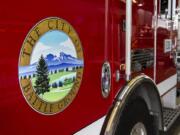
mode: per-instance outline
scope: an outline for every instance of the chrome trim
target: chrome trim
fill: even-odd
[[[103,97],[106,98],[109,96],[111,87],[111,70],[110,63],[106,61],[103,65],[102,67],[101,78],[101,89]],[[107,79],[109,80],[106,80]]]
[[[117,115],[120,110],[118,109],[120,109],[122,104],[121,103],[119,100],[118,102],[116,102],[115,106],[112,111],[112,113],[107,124],[107,125],[104,135],[113,135],[114,131],[113,128],[114,130],[114,126],[116,126],[116,122],[115,124],[117,118],[119,117]]]
[[[120,78],[121,78],[120,71],[118,70],[116,70],[116,82],[119,82]]]
[[[126,81],[129,81],[130,80],[131,72],[131,49],[132,33],[132,0],[126,0],[126,54],[125,52],[126,58],[125,60],[126,64],[126,72],[125,70],[126,76]]]
[[[147,131],[145,125],[143,123],[139,122],[137,123],[136,123],[132,129],[131,133],[129,134],[132,135],[147,135]]]
[[[154,81],[156,82],[156,67],[157,59],[156,61],[157,55],[157,26],[158,22],[157,19],[158,21],[157,12],[157,7],[158,3],[157,5],[157,0],[154,0],[154,17],[153,21],[155,22],[153,22],[154,28],[154,75],[153,73],[154,77]]]
[[[152,83],[156,86],[155,82],[153,81],[155,80],[153,80],[149,77],[145,75],[141,75],[139,76],[138,76],[131,80],[125,87],[123,91],[119,97],[118,100],[123,101],[125,98],[126,100],[126,98],[130,93],[133,89],[135,85],[138,81],[140,81],[144,79],[148,79],[149,80],[152,82],[154,82]]]
[[[177,30],[178,34],[177,41],[176,54],[175,58],[176,56],[176,62],[175,60],[176,65],[177,75],[177,80],[179,84],[180,80],[180,71],[179,73],[180,69],[179,71],[180,63],[178,60],[180,59],[180,0],[178,0],[177,15],[178,16],[177,19],[178,17],[177,23],[178,29]]]

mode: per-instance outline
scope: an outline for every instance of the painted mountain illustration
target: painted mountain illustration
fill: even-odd
[[[74,57],[69,54],[63,53],[65,52],[61,52],[60,51],[59,56],[57,56],[53,54],[46,54],[48,55],[43,57],[45,57],[45,60],[48,66],[48,70],[51,72],[55,71],[56,70],[67,70],[68,67],[68,70],[72,70],[73,68],[82,67],[83,67],[83,61]],[[19,67],[19,71],[20,77],[32,75],[36,73],[36,70],[37,62],[34,63],[28,66]]]
[[[66,64],[76,64],[74,65],[78,64],[82,64],[82,61],[77,59],[78,58],[73,57],[70,55],[66,54],[62,52],[61,52],[59,57],[56,56],[52,54],[48,54],[45,59],[46,59],[46,61],[48,65],[49,66],[53,65]]]

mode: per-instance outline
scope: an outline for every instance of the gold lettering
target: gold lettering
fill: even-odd
[[[38,37],[38,39],[41,35],[39,28],[38,27],[34,29],[34,30]]]
[[[26,92],[28,92],[31,88],[31,86],[30,81],[27,85],[23,86],[23,90]]]
[[[42,112],[46,112],[47,104],[47,102],[44,107],[44,111]]]
[[[67,106],[69,102],[69,98],[66,97],[63,101],[64,102],[64,106]]]
[[[76,52],[77,50],[77,53],[81,53],[82,52],[82,48],[77,48]]]
[[[33,105],[35,105],[37,100],[37,98],[36,96],[32,104]]]
[[[27,98],[30,103],[33,97],[33,93],[32,92],[28,94],[27,97]]]
[[[36,41],[31,35],[27,38],[27,41],[26,42],[32,47],[35,45]]]
[[[79,70],[77,73],[77,79],[80,79],[81,81],[82,75],[80,71]]]
[[[48,112],[49,114],[50,110],[50,104],[46,104],[45,112]]]
[[[39,105],[38,109],[40,110],[42,106],[42,102],[40,101],[39,100]]]
[[[22,56],[25,57],[25,55],[28,56],[32,55],[31,54],[27,52],[26,51],[25,47],[22,52]]]
[[[73,40],[76,46],[80,45],[79,44],[79,40],[77,39],[75,39]]]
[[[70,34],[72,30],[72,29],[69,25],[68,30],[68,34]]]
[[[48,28],[50,29],[54,29],[58,26],[56,26],[56,21],[55,24],[53,20],[49,20],[48,23]]]
[[[46,103],[42,102],[41,103],[39,107],[39,109],[41,112],[45,112],[46,107]]]
[[[59,103],[54,104],[56,103],[52,104],[52,108],[51,112],[58,112],[59,111],[58,104]]]
[[[77,93],[75,93],[76,89],[74,88],[73,88],[70,94],[71,94],[72,97],[75,97],[73,96]]]
[[[56,29],[58,29],[58,20],[56,20]]]
[[[64,109],[64,104],[62,102],[58,104],[58,108],[61,110],[63,107]]]
[[[51,113],[53,109],[51,108],[53,107],[51,103],[49,106],[50,106],[49,109],[50,107],[50,111]]]
[[[61,28],[59,29],[63,30],[65,25],[65,22],[61,22]]]

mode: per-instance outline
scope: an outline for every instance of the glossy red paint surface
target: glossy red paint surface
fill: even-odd
[[[153,49],[154,51],[154,32],[155,30],[153,25],[154,9],[154,1],[150,1],[146,0],[148,1],[140,1],[139,6],[137,3],[133,2],[132,13],[132,47],[131,45],[132,51],[139,49]],[[176,71],[176,70],[172,54],[172,51],[164,53],[164,41],[167,39],[172,39],[173,45],[174,46],[176,46],[175,42],[176,32],[176,31],[158,26],[157,31],[157,50],[155,50],[157,54],[156,61],[156,67],[154,71],[154,65],[150,68],[146,68],[144,69],[140,72],[132,72],[133,76],[139,75],[139,74],[143,73],[151,77],[151,78],[156,78],[156,82],[157,84],[168,78],[177,72]],[[125,38],[125,34],[126,33],[121,30],[120,35],[121,33],[121,38],[120,42],[121,46],[121,59],[122,63],[124,62]],[[126,6],[124,2],[120,2],[120,17],[119,22],[123,23],[121,22],[125,19],[125,6]],[[160,15],[159,9],[158,7],[158,19]],[[154,72],[156,72],[156,76],[154,77]],[[158,6],[159,4],[160,0],[159,2],[158,0]]]
[[[104,62],[109,60],[112,65],[112,45],[105,46],[105,42],[111,42],[106,39],[105,41],[105,33],[107,33],[109,28],[105,29],[105,7],[105,1],[103,0],[96,1],[66,0],[61,1],[57,0],[45,1],[39,1],[33,0],[28,2],[23,0],[13,1],[1,1],[0,12],[0,32],[1,46],[0,61],[1,65],[0,70],[0,90],[2,94],[0,94],[0,134],[3,135],[17,134],[22,135],[42,134],[47,135],[51,134],[56,135],[69,135],[74,133],[105,115],[107,113],[108,109],[112,103],[113,96],[111,95],[106,99],[103,98],[101,92],[101,69]],[[61,113],[51,116],[44,116],[39,114],[29,107],[22,94],[18,81],[18,62],[20,50],[24,39],[29,31],[36,23],[45,18],[53,16],[58,17],[66,20],[74,27],[78,34],[82,43],[84,54],[84,63],[85,61],[83,80],[79,92],[77,96],[70,106]],[[110,20],[108,17],[106,21]]]
[[[115,96],[124,83],[124,79],[122,79],[118,82],[115,81],[116,72],[125,61],[125,33],[122,27],[125,16],[125,3],[119,0],[62,0],[40,1],[33,0],[29,1],[19,0],[13,1],[8,0],[0,2],[0,39],[1,43],[0,62],[0,125],[0,135],[7,135],[13,134],[24,135],[40,134],[49,135],[70,135],[76,132],[100,118],[106,114]],[[74,27],[78,34],[82,43],[84,54],[84,73],[81,87],[77,96],[70,106],[60,113],[52,116],[46,116],[39,114],[30,108],[22,95],[18,80],[18,62],[20,50],[27,33],[36,23],[45,18],[54,16],[62,18],[66,20]],[[152,26],[153,8],[153,1],[146,0],[144,7],[139,8],[135,5],[133,5],[133,34],[132,49],[143,48],[153,48],[154,33],[152,27],[145,35],[139,35],[146,26]],[[112,82],[110,96],[106,99],[103,98],[101,92],[101,72],[102,66],[105,61],[109,61],[112,69]],[[171,68],[174,70],[172,59],[168,59],[170,54],[164,54],[163,51],[158,51],[158,61],[157,70],[164,72]],[[158,29],[158,41],[163,41],[158,44],[158,50],[162,50],[163,42],[164,39],[169,37],[169,35],[164,37],[161,31]],[[157,74],[158,82],[167,78],[172,75],[172,71],[170,74]],[[153,78],[153,69],[142,71]],[[163,61],[165,65],[161,66],[161,61]]]

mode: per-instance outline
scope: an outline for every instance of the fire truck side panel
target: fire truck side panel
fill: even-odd
[[[139,7],[136,3],[133,3],[132,26],[132,47],[131,45],[132,51],[131,49],[132,55],[132,77],[134,77],[142,73],[142,72],[153,78],[154,70],[154,42],[154,32],[153,23],[152,19],[154,14],[154,6],[152,2],[150,1],[146,1],[143,5]],[[117,42],[118,46],[120,43],[120,52],[119,59],[121,63],[125,63],[125,36],[126,32],[125,28],[126,24],[126,15],[125,11],[126,7],[126,3],[123,1],[118,1],[114,2],[116,6],[116,10],[114,14],[115,22],[116,23],[112,23],[118,26],[115,28],[118,29],[119,33],[117,31],[118,35],[118,39],[119,38]],[[117,59],[118,61],[118,57],[113,58],[116,60]],[[147,65],[148,62],[150,62],[150,65]]]
[[[132,70],[135,72],[137,72],[136,66],[134,67],[133,65],[138,62],[141,66],[140,70],[138,72],[140,71],[144,73],[152,78],[153,78],[153,74],[154,66],[153,57],[149,55],[153,55],[154,51],[154,32],[153,23],[152,19],[154,14],[154,5],[152,1],[145,1],[143,5],[139,5],[135,3],[133,3],[133,8],[132,6],[133,11],[132,16],[132,39]],[[150,65],[147,64],[149,61]]]
[[[164,52],[165,40],[172,38],[170,36],[170,31],[167,30],[163,28],[158,28],[157,31],[157,66],[156,70],[157,83],[159,83],[168,78],[174,74],[176,74],[176,70],[175,65],[173,62],[173,57],[170,56],[172,55],[170,51],[168,52]]]
[[[176,45],[175,38],[177,36],[175,31],[172,31],[172,28],[166,26],[167,21],[171,21],[167,18],[163,20],[164,26],[160,24],[159,19],[162,19],[159,12],[160,4],[159,5],[160,0],[158,0],[158,16],[155,16],[155,1],[132,1],[132,29],[131,62],[131,68],[132,74],[131,78],[127,83],[127,88],[126,86],[120,89],[116,99],[113,104],[105,120],[101,134],[117,134],[122,131],[123,133],[127,130],[122,128],[124,124],[128,123],[126,119],[128,119],[132,114],[134,110],[127,115],[124,108],[128,108],[128,105],[136,101],[135,99],[139,98],[143,99],[148,107],[150,113],[154,118],[155,122],[157,126],[156,129],[163,130],[167,129],[163,122],[163,116],[162,107],[165,106],[165,107],[172,102],[176,101],[176,90],[175,86],[177,81],[176,71],[172,49],[174,49]],[[129,60],[129,58],[125,58],[125,53],[130,53],[129,51],[128,42],[125,36],[130,36],[126,32],[126,30],[131,33],[131,29],[125,26],[131,23],[131,14],[124,10],[127,8],[130,9],[131,1],[114,1],[115,5],[116,5],[112,13],[113,14],[114,28],[119,29],[112,33],[118,33],[119,40],[114,37],[114,43],[121,45],[116,48],[120,48],[120,54],[117,58],[113,58],[116,62],[114,67],[117,68],[116,63],[118,66],[118,58],[121,57],[120,64],[122,64]],[[172,105],[168,105],[169,108],[173,108]],[[150,84],[145,83],[148,79]],[[141,80],[142,82],[138,84],[138,80]],[[157,21],[157,31],[155,21]],[[140,76],[143,72],[145,75]],[[166,99],[162,97],[166,95]],[[113,52],[119,52],[117,50]],[[126,72],[127,74],[130,72]],[[128,80],[128,76],[126,79]],[[137,84],[137,88],[135,87]],[[119,10],[118,5],[120,8]],[[145,76],[148,75],[149,77]]]
[[[171,29],[168,29],[167,26],[163,27],[158,25],[161,25],[161,19],[158,19],[157,37],[157,54],[156,61],[157,59],[156,66],[156,83],[159,83],[168,78],[174,74],[176,74],[176,70],[175,65],[173,62],[173,58],[172,55],[171,50],[167,51],[165,48],[166,41],[170,39],[171,41],[172,39],[172,43],[171,47],[174,48],[172,47],[176,46],[174,39],[175,33],[176,33],[175,31],[171,31]],[[158,0],[158,16],[160,16],[161,15],[160,10],[160,0]]]
[[[112,90],[113,97],[115,97],[117,93],[120,89],[122,87],[123,87],[125,82],[124,77],[124,71],[120,71],[120,65],[125,63],[125,33],[123,30],[123,23],[125,15],[125,8],[122,6],[124,6],[121,1],[117,0],[113,0],[115,1],[112,1],[110,13],[111,15],[112,23],[110,26],[112,31],[112,37],[113,51],[113,86],[113,92]],[[117,74],[119,73],[121,74],[119,79],[117,78]]]
[[[40,0],[38,1],[34,0],[28,1],[19,0],[15,1],[5,0],[7,1],[1,1],[0,10],[0,36],[1,46],[0,61],[1,65],[0,70],[0,92],[1,90],[0,99],[0,119],[1,123],[0,130],[0,134],[20,134],[18,135],[24,134],[28,135],[37,134],[51,134],[55,135],[59,134],[66,135],[72,134],[76,132],[100,118],[104,116],[112,102],[112,94],[106,99],[103,98],[101,91],[101,72],[102,66],[105,61],[109,61],[112,66],[112,46],[110,40],[105,38],[105,34],[110,33],[109,28],[105,28],[106,23],[110,23],[110,17],[106,19],[107,15],[105,15],[106,8],[104,0],[95,1],[95,0],[86,1],[76,0],[65,0],[61,1],[57,0],[45,1]],[[78,94],[74,100],[63,112],[50,116],[44,116],[34,111],[26,102],[21,92],[18,77],[18,63],[19,55],[24,39],[31,28],[39,21],[48,17],[58,17],[67,20],[76,30],[82,43],[84,58],[84,71],[81,85]],[[106,47],[104,42],[108,42]]]
[[[67,135],[74,134],[90,125],[106,115],[118,92],[120,97],[124,97],[117,101],[127,101],[128,93],[121,96],[121,92],[132,92],[134,88],[128,89],[129,84],[125,85],[125,54],[126,44],[125,40],[126,32],[126,5],[125,0],[75,0],[63,0],[39,1],[33,0],[29,1],[19,0],[13,1],[7,0],[0,3],[0,39],[1,43],[0,64],[0,92],[0,134],[5,135],[14,134],[25,135],[40,134]],[[72,25],[79,37],[82,45],[84,58],[84,70],[81,84],[77,95],[70,105],[63,111],[54,115],[43,115],[33,110],[26,102],[21,91],[19,82],[18,69],[19,57],[23,42],[31,28],[35,26],[40,21],[49,17],[57,17],[65,20]],[[152,79],[156,78],[156,84],[160,83],[164,80],[175,74],[175,68],[170,51],[165,51],[164,47],[167,40],[174,36],[172,32],[163,28],[158,27],[157,32],[157,51],[156,66],[154,69],[154,51],[154,24],[153,20],[154,12],[154,2],[147,0],[140,5],[133,3],[132,26],[132,47],[131,45],[132,61],[132,74],[131,78],[137,77],[139,80],[143,79],[147,80],[154,84]],[[102,94],[102,67],[105,62],[109,62],[111,69],[111,80],[110,93],[108,97],[104,98]],[[141,91],[144,98],[147,96],[149,110],[153,109],[161,114],[161,107],[156,107],[160,104],[158,96],[157,100],[158,102],[157,106],[151,103],[153,95],[158,95],[157,91],[145,93]],[[151,79],[145,76],[139,78],[137,76],[143,73],[147,74]],[[138,80],[136,80],[129,83],[133,86]],[[118,112],[122,109],[119,104]],[[156,85],[152,86],[156,91]],[[120,91],[125,89],[127,91]]]

